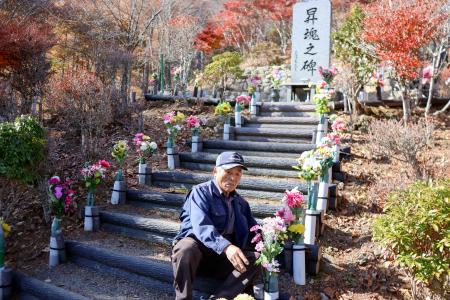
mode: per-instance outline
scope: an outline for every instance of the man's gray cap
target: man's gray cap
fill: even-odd
[[[239,166],[243,168],[244,170],[248,170],[244,163],[244,159],[243,159],[242,155],[237,152],[226,151],[228,152],[223,152],[217,157],[216,162],[216,166],[222,168],[226,170]]]

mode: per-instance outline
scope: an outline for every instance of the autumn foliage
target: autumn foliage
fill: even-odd
[[[247,49],[252,45],[267,38],[268,29],[274,29],[280,35],[280,39],[283,39],[283,35],[290,34],[292,17],[292,6],[297,2],[292,0],[244,0],[242,1],[228,1],[224,3],[224,9],[211,17],[201,32],[197,34],[195,41],[197,49],[208,53],[225,46],[233,46],[242,49]]]
[[[374,46],[375,52],[379,59],[386,62],[395,69],[397,77],[406,81],[417,78],[419,69],[423,64],[420,50],[431,41],[439,36],[441,27],[444,20],[449,16],[440,9],[446,1],[440,0],[417,0],[413,1],[401,0],[381,0],[368,7],[366,12],[365,29],[363,36],[366,41]]]

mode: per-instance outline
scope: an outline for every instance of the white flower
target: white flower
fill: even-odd
[[[175,125],[174,128],[179,131],[181,130],[181,126],[179,125]]]
[[[140,148],[141,151],[146,151],[150,145],[149,146],[148,142],[142,142]]]
[[[150,148],[154,150],[156,150],[158,148],[156,143],[155,142],[151,142],[150,144]]]

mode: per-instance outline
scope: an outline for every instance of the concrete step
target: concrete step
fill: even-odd
[[[268,143],[264,142],[244,141],[239,141],[211,140],[207,140],[203,142],[203,148],[205,152],[209,152],[209,149],[218,149],[230,151],[250,151],[255,152],[280,154],[281,158],[283,153],[289,153],[294,154],[299,156],[302,152],[311,150],[315,148],[315,145],[310,143],[310,141],[307,143]]]
[[[128,190],[126,195],[127,203],[133,206],[150,209],[168,212],[174,214],[178,213],[175,217],[179,217],[179,213],[187,195],[185,194],[153,192],[147,192],[136,190]],[[252,214],[256,217],[262,218],[272,216],[281,207],[280,202],[273,204],[269,202],[265,203],[260,203],[263,201],[257,201],[250,199],[246,199],[249,203],[251,208]]]
[[[241,136],[243,135],[237,135],[234,140],[241,141],[257,142],[268,143],[299,143],[304,144],[313,142],[312,141],[312,137],[310,138],[278,138],[274,137],[256,136],[247,135]]]
[[[39,279],[20,272],[15,271],[13,274],[13,280],[15,291],[19,299],[34,300],[40,299],[45,300],[88,300],[88,298],[72,291],[56,286],[56,285],[45,282],[46,278]],[[70,281],[65,284],[71,285]]]
[[[245,163],[248,168],[262,168],[279,169],[292,170],[292,166],[297,165],[297,160],[292,158],[259,157],[255,156],[244,156]],[[180,162],[184,162],[205,163],[215,164],[218,155],[204,152],[190,153],[186,152],[179,154],[180,158]]]
[[[260,107],[260,111],[263,112],[315,112],[315,104],[303,104],[288,102],[279,102],[277,103],[262,103]]]
[[[241,150],[235,150],[238,152],[242,155],[245,156],[251,156],[272,157],[281,157],[297,159],[300,155],[301,153],[298,154],[296,153],[266,152],[251,151]],[[211,153],[219,154],[225,151],[231,151],[228,149],[203,149],[204,152]]]
[[[250,136],[273,137],[284,138],[303,139],[307,139],[311,140],[313,133],[313,129],[307,129],[299,130],[295,129],[277,128],[262,128],[244,127],[239,128],[234,128],[234,132],[236,136]]]
[[[294,111],[282,112],[276,111],[274,112],[268,111],[264,112],[261,112],[260,115],[262,117],[317,117],[317,113],[313,112],[298,112]]]
[[[84,268],[88,268],[106,274],[111,274],[135,283],[139,285],[152,290],[156,293],[163,293],[160,295],[168,295],[174,297],[172,282],[173,280],[172,269],[170,261],[164,261],[140,256],[138,257],[128,253],[122,253],[116,250],[112,251],[106,247],[110,247],[106,242],[100,247],[74,241],[66,241],[66,250],[70,261]],[[199,277],[194,284],[194,298],[198,299],[202,296],[206,296],[210,294],[219,282],[214,280]],[[127,239],[128,248],[142,247],[140,242],[135,242],[131,239]],[[146,299],[171,299],[169,298],[150,297]],[[146,249],[140,249],[142,252]]]
[[[316,125],[320,122],[318,117],[264,117],[258,116],[256,117],[252,117],[248,119],[245,120],[245,124],[270,124],[291,125]]]
[[[299,190],[306,193],[306,182],[298,180],[283,178],[272,179],[253,176],[243,176],[237,190],[243,197],[250,197],[250,198],[279,201],[282,197],[284,192],[291,189],[296,186],[298,186]],[[186,173],[175,171],[160,171],[152,173],[152,184],[159,187],[167,188],[171,187],[178,188],[183,188],[190,189],[192,186],[212,179],[212,173],[196,173],[190,172]]]
[[[284,124],[259,124],[255,123],[254,125],[253,123],[247,124],[247,123],[242,126],[245,128],[249,128],[270,129],[278,129],[299,130],[307,130],[314,131],[317,127],[317,125],[308,125]]]

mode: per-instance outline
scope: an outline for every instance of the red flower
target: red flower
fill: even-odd
[[[100,160],[98,163],[99,165],[107,169],[108,167],[109,169],[110,165],[107,161],[104,160]]]

